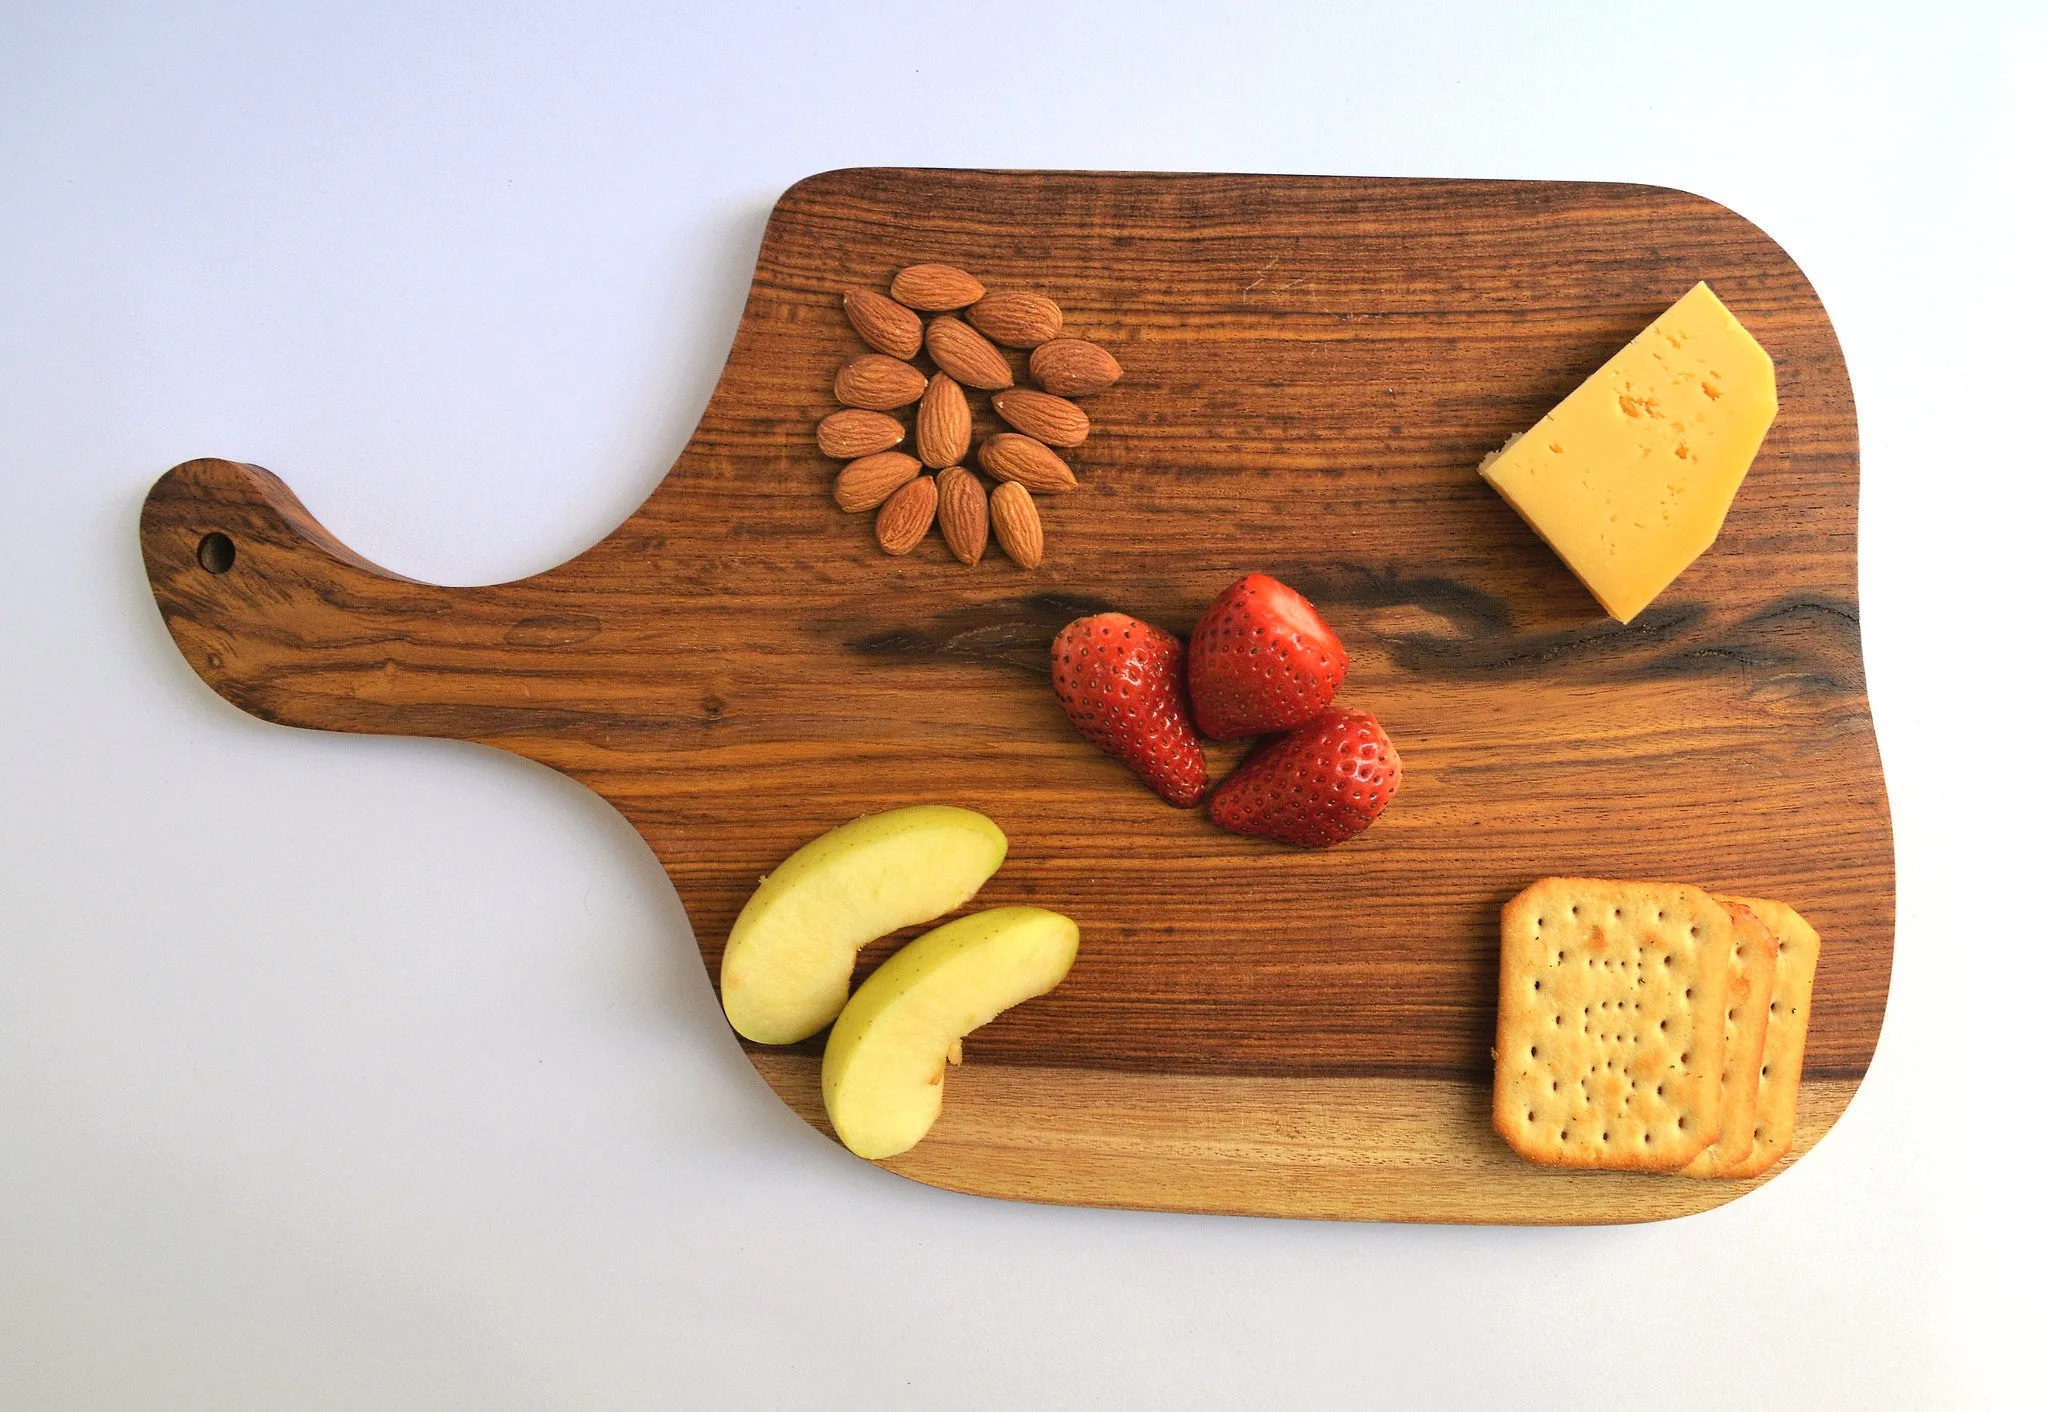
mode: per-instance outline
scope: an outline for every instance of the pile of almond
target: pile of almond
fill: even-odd
[[[1122,375],[1111,353],[1094,343],[1061,335],[1064,317],[1055,302],[1035,293],[989,293],[975,276],[949,265],[921,264],[899,270],[887,296],[865,289],[845,292],[847,319],[872,350],[841,367],[833,388],[841,407],[818,424],[817,443],[826,456],[847,462],[837,477],[833,499],[846,512],[876,511],[875,534],[884,553],[905,555],[923,541],[936,518],[948,549],[964,565],[980,561],[991,528],[1007,556],[1028,570],[1044,557],[1044,532],[1034,496],[1075,489],[1076,475],[1056,451],[1080,446],[1091,428],[1086,413],[1071,399],[1102,391]],[[989,393],[994,412],[1011,428],[973,446],[968,388]],[[1038,387],[1019,386],[1005,349],[1029,350],[1028,372]],[[899,450],[908,432],[896,414],[915,403],[915,456]],[[996,482],[992,493],[966,463],[972,450],[981,471]]]

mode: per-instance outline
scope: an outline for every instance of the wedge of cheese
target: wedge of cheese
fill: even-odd
[[[1776,413],[1775,377],[1771,359],[1703,281],[1694,287],[1533,427],[1481,462],[1480,473],[1560,556],[1612,617],[1628,623],[1712,544]]]

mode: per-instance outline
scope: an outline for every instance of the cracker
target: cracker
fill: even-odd
[[[1538,1165],[1664,1171],[1681,1169],[1718,1136],[1732,920],[1703,890],[1683,885],[1550,878],[1539,880],[1503,908],[1494,1116],[1494,1127],[1517,1153]]]
[[[1716,895],[1714,900],[1729,912],[1734,925],[1726,1013],[1720,1138],[1683,1169],[1682,1176],[1715,1177],[1746,1159],[1753,1145],[1759,1081],[1778,947],[1776,935],[1746,906],[1734,898]]]
[[[1797,1101],[1820,945],[1818,934],[1794,909],[1776,901],[1736,898],[1772,931],[1780,944],[1767,1016],[1752,1147],[1748,1155],[1717,1174],[1731,1179],[1758,1176],[1776,1163],[1790,1145],[1795,1130]]]

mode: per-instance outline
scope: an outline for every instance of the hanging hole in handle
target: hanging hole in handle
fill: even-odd
[[[197,549],[197,559],[202,568],[215,575],[224,574],[233,567],[237,554],[236,544],[228,535],[217,531],[207,533],[200,539]]]

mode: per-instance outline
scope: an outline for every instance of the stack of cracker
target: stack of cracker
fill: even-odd
[[[1531,1162],[1552,1166],[1676,1173],[1697,1177],[1748,1178],[1772,1167],[1791,1142],[1819,940],[1815,931],[1792,909],[1779,902],[1719,896],[1685,885],[1547,878],[1532,885],[1503,908],[1493,1125],[1515,1151]]]

